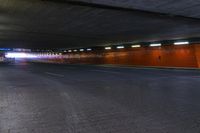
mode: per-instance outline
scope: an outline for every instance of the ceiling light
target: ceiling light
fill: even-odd
[[[140,45],[133,45],[130,47],[134,48],[138,48],[142,46]]]
[[[78,50],[82,52],[85,50],[83,49]]]
[[[117,49],[123,49],[125,47],[123,46],[117,46]]]
[[[174,45],[186,45],[190,43],[187,41],[183,41],[185,42],[175,42]]]
[[[89,48],[88,47],[87,51],[91,51],[93,49]]]
[[[150,44],[151,47],[156,47],[161,46],[161,43],[153,43],[155,44]]]
[[[105,47],[106,50],[111,50],[111,47]]]

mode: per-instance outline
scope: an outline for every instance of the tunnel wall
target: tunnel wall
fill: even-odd
[[[159,47],[147,47],[135,48],[116,50],[107,50],[99,51],[71,53],[69,54],[63,55],[63,57],[58,59],[50,60],[48,61],[51,62],[63,63],[74,64],[107,64],[124,65],[143,66],[164,67],[180,67],[199,68],[200,66],[200,45],[198,44],[193,44],[191,45],[179,45],[181,46],[170,45]]]
[[[195,45],[195,54],[198,68],[200,68],[200,45]]]

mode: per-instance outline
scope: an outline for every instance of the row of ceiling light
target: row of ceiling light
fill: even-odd
[[[91,48],[83,49],[84,48],[80,49],[68,50],[63,51],[66,52],[70,53],[73,52],[79,52],[88,51],[92,51],[92,49]],[[174,45],[186,45],[190,44],[189,41],[184,41],[180,42],[181,41],[177,42],[174,42]],[[162,43],[152,43],[148,46],[153,47],[158,47],[162,46]],[[120,45],[115,47],[118,49],[123,49],[126,47],[124,45]],[[142,46],[137,44],[136,44],[131,46],[133,48],[139,48]],[[107,50],[111,50],[113,48],[111,46],[107,46],[103,49]]]
[[[78,51],[82,52],[86,50],[84,49],[78,49],[80,50],[75,49],[73,50],[66,50],[63,52],[70,52],[68,53],[74,52],[78,52]],[[92,49],[91,48],[87,48],[86,51],[92,51]]]
[[[174,42],[174,45],[186,45],[190,43],[187,41],[183,41],[185,42]],[[152,47],[157,47],[162,46],[162,43],[153,43],[148,46]],[[133,45],[130,47],[134,48],[138,48],[142,46],[140,45]],[[118,49],[121,49],[126,48],[122,45],[120,46],[115,47]],[[109,46],[110,47],[105,47],[105,50],[110,50],[113,48]]]

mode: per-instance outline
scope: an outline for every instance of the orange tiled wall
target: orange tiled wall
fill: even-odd
[[[108,51],[94,52],[76,53],[72,53],[67,55],[66,54],[64,59],[59,59],[60,62],[65,63],[70,63],[91,64],[112,64],[127,65],[148,66],[172,67],[196,67],[194,68],[200,67],[200,44],[193,44],[191,45],[183,45],[177,46],[171,45],[159,47],[150,47],[134,48],[118,50]]]

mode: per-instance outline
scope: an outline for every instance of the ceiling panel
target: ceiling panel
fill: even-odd
[[[149,11],[160,13],[164,13],[168,14],[179,15],[183,16],[190,17],[200,18],[200,11],[199,13],[200,7],[200,1],[198,0],[73,0],[76,1],[82,1],[91,3],[95,3],[100,4],[114,6],[140,10]]]
[[[43,0],[0,0],[0,47],[32,47],[36,48],[51,47],[53,48],[60,47],[64,48],[81,47],[103,45],[110,43],[118,43],[130,41],[138,42],[141,41],[153,41],[167,39],[185,38],[196,37],[200,37],[200,25],[199,20],[181,17],[165,16],[137,11],[116,10],[91,6],[76,4],[71,4],[62,0],[62,2]],[[132,1],[123,1],[128,5]],[[139,7],[139,0],[134,2]],[[158,6],[155,1],[153,6]],[[123,2],[119,0],[116,4]],[[116,1],[110,1],[110,3],[114,3]],[[164,5],[166,2],[162,2]],[[104,1],[107,5],[106,1]]]

